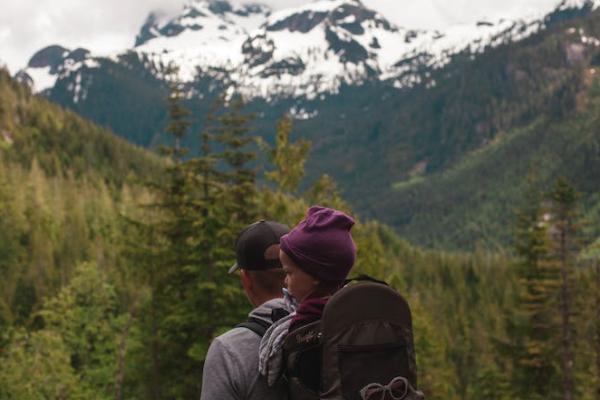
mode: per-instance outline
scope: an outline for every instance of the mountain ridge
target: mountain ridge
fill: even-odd
[[[30,65],[17,73],[17,77],[33,86],[38,93],[53,88],[57,81],[77,73],[79,69],[98,65],[103,58],[118,62],[128,51],[145,60],[146,69],[160,79],[165,79],[164,70],[171,62],[179,66],[182,81],[192,83],[204,76],[222,81],[230,92],[234,90],[249,98],[263,98],[273,102],[283,97],[314,99],[325,94],[336,94],[343,84],[354,85],[376,79],[399,88],[409,88],[418,84],[435,85],[430,72],[445,66],[457,55],[465,52],[474,55],[504,43],[521,40],[544,28],[548,15],[527,16],[520,20],[480,21],[474,24],[452,26],[444,32],[406,29],[396,26],[379,13],[368,8],[358,0],[321,0],[298,7],[272,12],[268,7],[257,4],[246,4],[236,8],[226,0],[195,0],[185,4],[178,16],[166,20],[151,12],[137,35],[133,49],[99,58],[90,53],[76,62],[65,55],[62,65]],[[564,0],[557,5],[553,13],[571,9],[597,8],[600,0]],[[46,48],[31,57],[36,58]],[[221,79],[225,72],[227,80]]]

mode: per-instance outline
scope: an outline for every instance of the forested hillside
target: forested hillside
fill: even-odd
[[[3,152],[3,157],[6,161],[16,163],[28,168],[35,159],[44,171],[51,175],[64,175],[69,171],[77,176],[92,175],[104,178],[108,184],[120,185],[126,182],[127,178],[139,178],[145,175],[157,175],[160,170],[160,161],[156,156],[119,138],[112,133],[64,109],[37,96],[32,95],[29,89],[13,81],[7,71],[0,70],[0,123],[1,131],[0,142]]]
[[[203,362],[210,339],[242,320],[249,309],[236,278],[225,273],[233,261],[233,244],[239,228],[262,217],[295,225],[310,204],[331,205],[353,213],[328,176],[309,181],[306,190],[299,189],[309,144],[297,140],[289,118],[272,127],[275,145],[262,144],[263,158],[270,161],[263,170],[250,166],[256,156],[251,119],[239,101],[217,110],[201,137],[202,151],[197,157],[186,157],[186,149],[178,145],[190,132],[179,86],[171,87],[171,117],[166,134],[173,136],[173,147],[164,148],[160,158],[123,142],[102,129],[32,94],[0,73],[1,134],[0,165],[0,351],[0,399],[198,399]],[[555,228],[573,243],[582,230],[558,217],[567,215],[577,222],[575,197],[550,185],[546,196],[533,191],[518,219],[509,222],[515,229],[515,253],[452,253],[415,248],[397,236],[391,229],[375,221],[361,220],[353,231],[359,253],[355,273],[365,272],[388,281],[408,298],[413,310],[420,385],[429,399],[562,399],[561,337],[559,304],[560,268],[567,267],[568,288],[573,300],[569,305],[574,385],[578,399],[593,399],[600,385],[599,370],[594,363],[600,355],[596,296],[599,292],[593,269],[595,253],[586,240],[557,256]],[[544,315],[542,336],[538,338],[540,315]],[[258,183],[259,179],[271,182],[270,187]]]
[[[383,198],[373,203],[375,209],[393,208],[397,212],[389,218],[389,222],[400,227],[399,232],[429,246],[471,248],[481,245],[499,248],[511,242],[513,231],[511,224],[517,209],[523,206],[524,195],[531,186],[544,191],[557,177],[566,177],[582,195],[583,210],[588,222],[587,232],[592,238],[599,235],[600,209],[599,185],[600,180],[600,83],[592,69],[585,69],[587,85],[579,94],[577,110],[563,118],[542,114],[531,123],[521,127],[502,132],[487,146],[471,153],[455,165],[442,172],[433,174],[426,179],[415,179],[394,185],[395,194],[390,198]]]
[[[431,143],[437,143],[445,159],[433,158],[435,166],[429,170],[429,162],[414,170],[405,179],[390,183],[390,192],[365,202],[372,215],[394,225],[401,234],[423,245],[447,248],[474,248],[481,245],[497,248],[509,244],[512,234],[510,222],[530,184],[542,191],[560,176],[566,176],[583,196],[584,209],[593,234],[597,234],[598,216],[598,184],[600,180],[599,80],[598,49],[596,44],[590,45],[586,38],[600,35],[598,28],[600,15],[595,13],[583,19],[559,23],[552,29],[518,44],[496,49],[451,75],[454,79],[446,85],[453,100],[441,109],[439,124],[432,131],[439,135]],[[453,138],[446,137],[444,132],[452,132]]]

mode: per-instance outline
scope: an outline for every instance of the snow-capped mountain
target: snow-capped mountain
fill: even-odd
[[[454,26],[444,31],[409,30],[394,25],[382,15],[368,8],[359,0],[319,0],[300,7],[272,13],[267,6],[252,3],[237,8],[225,0],[191,0],[177,17],[166,19],[156,12],[150,15],[141,29],[130,52],[136,54],[150,73],[162,80],[167,64],[174,63],[180,67],[180,79],[191,83],[203,77],[220,81],[232,91],[238,91],[250,98],[272,99],[287,97],[312,99],[327,93],[336,93],[342,85],[358,85],[367,80],[383,81],[400,88],[419,84],[436,85],[430,77],[430,70],[445,66],[458,54],[476,54],[489,47],[522,39],[544,28],[548,18],[545,14],[529,15],[517,20],[482,21],[475,24]],[[71,51],[54,45],[37,53],[26,68],[17,74],[22,80],[29,81],[38,92],[52,88],[58,80],[79,76],[71,86],[75,97],[81,96],[86,80],[78,73],[81,68],[99,68],[101,59],[82,49]],[[600,0],[564,0],[558,4],[555,12],[570,9],[594,8],[600,5]],[[125,54],[115,54],[108,57],[112,61],[123,62]]]

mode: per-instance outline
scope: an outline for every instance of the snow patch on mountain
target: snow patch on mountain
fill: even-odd
[[[187,28],[174,37],[162,35],[135,49],[152,57],[156,65],[174,63],[181,67],[181,79],[192,82],[199,73],[211,76],[212,70],[222,74],[224,70],[237,90],[246,96],[270,99],[282,96],[316,98],[325,93],[336,93],[343,84],[359,84],[369,79],[388,81],[398,88],[424,83],[430,86],[436,85],[429,78],[429,70],[445,66],[459,53],[479,54],[488,48],[525,38],[544,28],[544,12],[533,13],[516,20],[484,21],[453,26],[443,32],[410,30],[395,26],[381,15],[367,8],[358,0],[321,0],[271,14],[260,12],[253,14],[256,22],[242,26],[246,17],[237,15],[232,7],[218,15],[211,11],[209,2],[200,0],[190,4],[176,23]],[[566,0],[558,4],[557,11],[569,8],[598,7],[600,1]],[[186,17],[192,9],[199,11],[193,18]],[[190,29],[190,26],[202,26],[202,29]],[[256,23],[263,17],[263,24]]]
[[[168,65],[174,63],[180,67],[180,79],[187,81],[193,81],[197,75],[199,67],[215,67],[231,69],[238,67],[245,60],[241,51],[243,43],[247,40],[249,32],[259,27],[271,12],[267,7],[259,5],[247,5],[243,8],[235,9],[228,3],[224,1],[201,1],[197,0],[184,6],[182,15],[162,25],[156,22],[149,32],[156,36],[143,39],[138,34],[138,44],[135,51],[146,56],[158,65]],[[148,20],[153,21],[152,15]]]
[[[132,50],[144,64],[145,68],[160,79],[166,79],[167,65],[174,64],[179,67],[179,79],[189,83],[190,95],[195,94],[193,82],[206,77],[225,84],[231,93],[237,91],[250,98],[258,97],[270,100],[280,97],[301,97],[312,99],[338,92],[342,85],[355,85],[374,79],[387,82],[400,89],[420,84],[432,87],[436,84],[431,78],[431,71],[446,66],[458,53],[473,57],[491,47],[523,39],[545,28],[548,12],[542,11],[523,13],[521,18],[456,25],[442,31],[404,29],[393,24],[380,14],[367,8],[360,0],[321,0],[273,13],[268,7],[258,4],[233,5],[225,0],[190,0],[177,17],[169,18],[159,13],[150,14],[136,38],[136,45]],[[19,73],[33,83],[36,91],[49,90],[60,79],[65,78],[85,67],[96,68],[101,57],[93,58],[83,49],[71,51],[55,45],[36,53],[28,67]],[[73,93],[75,103],[86,98],[86,86],[92,82],[83,75],[74,75],[68,87]],[[595,8],[600,7],[600,0],[562,0],[553,12],[570,9]],[[108,55],[109,60],[125,65],[128,52]],[[582,37],[582,44],[595,45],[594,39]],[[298,111],[296,115],[303,116],[311,114]]]
[[[91,57],[89,51],[80,48],[72,51],[58,46],[49,46],[36,53],[31,59],[28,66],[17,73],[16,78],[20,81],[29,85],[33,91],[39,93],[52,89],[58,80],[67,78],[72,74],[77,74],[75,85],[71,84],[67,88],[73,91],[75,102],[85,98],[86,94],[82,94],[81,72],[82,68],[92,69],[100,67],[99,59]],[[86,77],[85,84],[91,84],[91,79]]]
[[[556,8],[558,10],[574,9],[586,7],[595,8],[593,9],[600,7],[600,0],[562,0]]]
[[[347,3],[347,0],[328,0],[324,1],[319,1],[307,2],[305,5],[297,7],[279,11],[273,14],[270,18],[270,25],[296,15],[301,14],[305,12],[312,13],[325,13],[330,12],[343,5]]]
[[[310,111],[302,107],[294,106],[292,106],[289,111],[289,116],[294,119],[299,120],[306,120],[314,118],[319,114],[317,110]]]
[[[28,68],[26,72],[31,80],[31,86],[34,92],[42,92],[48,89],[51,89],[55,84],[58,77],[56,74],[52,74],[50,65],[45,67],[37,68]]]

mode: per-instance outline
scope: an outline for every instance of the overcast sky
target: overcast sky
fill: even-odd
[[[95,52],[110,52],[131,47],[138,30],[150,11],[160,9],[174,14],[186,0],[11,0],[3,1],[0,17],[0,63],[7,65],[12,72],[24,66],[34,52],[50,44],[60,44],[68,48],[85,47]],[[398,25],[410,28],[433,29],[443,29],[451,24],[472,22],[482,19],[510,18],[542,10],[549,11],[560,0],[363,0],[364,4],[378,11]],[[305,4],[307,0],[261,0],[255,2],[265,3],[276,9]],[[233,0],[238,3],[244,0]]]

